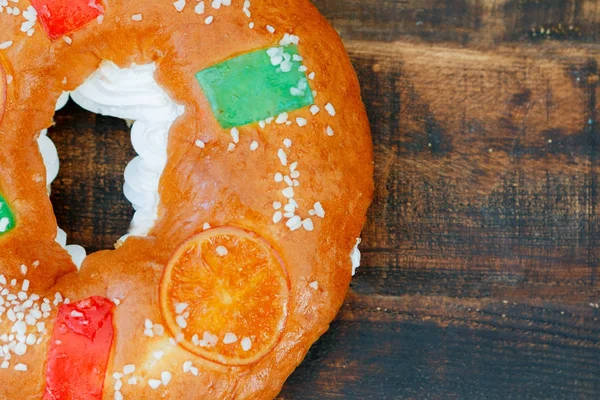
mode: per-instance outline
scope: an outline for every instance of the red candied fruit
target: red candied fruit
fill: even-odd
[[[60,307],[52,335],[47,356],[46,375],[46,385],[43,400],[101,400],[102,396],[105,376],[114,335],[113,318],[114,305],[110,300],[100,297],[91,297],[73,304],[65,304]]]
[[[104,8],[100,0],[31,0],[31,4],[36,10],[38,15],[38,19],[41,23],[47,35],[54,40],[77,30],[104,13]]]

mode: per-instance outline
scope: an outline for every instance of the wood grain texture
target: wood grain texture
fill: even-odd
[[[344,39],[360,79],[372,127],[376,161],[376,196],[363,237],[363,265],[358,271],[346,303],[336,321],[289,380],[279,399],[597,399],[600,395],[600,270],[600,232],[599,219],[600,133],[598,123],[600,2],[581,0],[315,0],[315,5],[326,15]],[[52,196],[59,223],[90,249],[107,248],[124,232],[132,211],[121,195],[122,171],[133,155],[127,127],[122,121],[95,116],[70,106],[57,114],[57,125],[49,134],[57,142],[63,165]]]
[[[78,107],[74,102],[70,101],[66,107],[55,115],[56,125],[49,130],[49,136],[54,142],[59,153],[60,167],[59,174],[52,186],[51,198],[59,227],[67,232],[68,242],[84,246],[88,252],[111,249],[119,238],[127,232],[129,222],[133,216],[133,209],[122,193],[125,166],[136,156],[130,140],[130,132],[125,121],[90,113]]]

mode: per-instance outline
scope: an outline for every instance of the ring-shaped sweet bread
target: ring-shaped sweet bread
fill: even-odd
[[[272,399],[318,337],[324,333],[343,302],[358,256],[356,245],[373,192],[371,138],[357,79],[339,37],[308,0],[198,0],[157,1],[115,0],[0,0],[0,111],[0,319],[0,399]],[[136,211],[130,230],[113,249],[86,255],[82,247],[66,244],[65,234],[57,226],[48,192],[59,168],[56,149],[46,134],[56,109],[69,97],[90,111],[133,120],[132,141],[138,156],[127,166],[124,192]]]

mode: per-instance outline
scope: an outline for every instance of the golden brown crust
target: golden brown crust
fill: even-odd
[[[39,260],[40,266],[27,274],[34,292],[50,296],[57,290],[73,300],[95,295],[122,299],[115,316],[116,337],[105,385],[105,399],[114,399],[112,373],[134,362],[141,376],[149,380],[165,369],[174,372],[170,385],[154,390],[146,384],[124,385],[121,391],[126,398],[219,399],[272,399],[318,337],[325,332],[343,302],[351,276],[350,253],[361,230],[373,192],[371,138],[357,79],[339,37],[309,1],[252,0],[250,20],[242,11],[242,1],[233,0],[231,6],[212,11],[208,2],[206,15],[195,15],[192,1],[181,14],[175,10],[171,1],[104,0],[106,11],[102,25],[94,21],[71,35],[72,45],[62,40],[50,41],[37,24],[35,35],[28,37],[19,30],[22,19],[0,13],[2,37],[15,43],[1,53],[8,72],[12,76],[5,115],[0,127],[0,192],[11,201],[19,220],[16,230],[0,238],[0,275],[22,278],[19,268]],[[185,105],[186,113],[174,124],[169,137],[169,161],[160,181],[160,218],[148,238],[130,238],[120,249],[90,254],[78,274],[62,248],[54,242],[57,226],[45,187],[44,166],[35,141],[39,131],[52,125],[54,103],[63,90],[75,90],[106,59],[122,66],[157,62],[157,79],[175,102]],[[158,292],[162,271],[177,247],[195,233],[200,232],[205,221],[213,226],[236,225],[248,228],[276,243],[287,264],[291,282],[290,315],[281,340],[274,351],[251,367],[221,367],[203,361],[168,342],[167,336],[151,338],[143,335],[145,319],[161,322]],[[321,106],[331,101],[338,113],[334,118],[323,112],[313,117],[307,108],[290,113],[310,120],[307,127],[270,125],[263,129],[254,124],[240,128],[242,146],[228,153],[229,133],[218,125],[193,74],[236,54],[277,44],[285,31],[300,36],[300,51],[309,70],[317,74],[310,86],[318,92],[315,103]],[[300,164],[303,180],[295,198],[301,208],[308,209],[318,200],[326,210],[326,218],[315,220],[315,231],[299,230],[292,232],[283,224],[272,224],[272,201],[280,199],[280,187],[271,179],[280,164],[276,153],[285,137],[294,142],[289,154]],[[19,359],[29,367],[27,373],[0,368],[0,399],[40,399],[44,386],[45,341]],[[190,359],[199,370],[199,376],[182,373],[182,363]],[[150,354],[165,345],[164,359],[155,362]],[[256,139],[261,145],[254,153],[247,146]],[[208,144],[203,150],[193,144],[199,138]],[[330,138],[324,132],[330,124],[336,133]],[[203,22],[208,14],[216,17],[210,26]],[[132,14],[142,13],[142,22],[132,21]],[[307,285],[315,280],[320,284],[316,291]],[[273,35],[264,28],[267,24],[277,28]],[[19,7],[24,10],[29,3],[20,0]],[[250,21],[255,23],[255,29],[247,28]]]

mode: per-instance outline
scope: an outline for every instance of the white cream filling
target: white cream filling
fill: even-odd
[[[122,69],[109,61],[103,61],[96,72],[89,77],[81,86],[71,93],[66,92],[58,98],[56,110],[63,108],[70,97],[81,107],[91,112],[134,121],[131,132],[132,144],[138,155],[128,165],[125,170],[124,196],[131,202],[135,212],[128,232],[121,240],[125,240],[128,236],[145,236],[154,225],[158,217],[159,192],[158,191],[159,181],[167,161],[167,147],[169,130],[176,119],[184,113],[184,107],[173,102],[165,91],[159,85],[153,77],[157,67],[154,63],[140,66],[136,65]],[[59,172],[59,159],[55,145],[47,135],[47,130],[43,130],[39,135],[38,144],[46,169],[47,190],[50,195],[50,187]],[[56,241],[67,250],[76,266],[80,267],[86,256],[85,248],[75,244],[67,245],[67,234],[58,227]],[[358,246],[361,240],[360,237],[350,255],[353,276],[360,265],[361,255]]]
[[[135,121],[132,127],[131,138],[133,146],[138,155],[126,166],[125,175],[124,194],[131,203],[135,211],[129,230],[122,240],[132,235],[145,236],[154,225],[158,217],[159,194],[158,189],[159,181],[166,164],[167,156],[168,133],[174,121],[184,113],[184,107],[173,102],[165,91],[159,86],[154,77],[156,67],[155,63],[139,66],[135,64],[128,68],[121,69],[109,61],[104,61],[96,72],[89,77],[81,86],[71,93],[65,93],[57,100],[56,111],[67,103],[69,96],[80,106],[88,111],[104,115]],[[40,133],[38,144],[46,169],[46,176],[49,194],[51,184],[57,176],[59,168],[59,158],[54,144],[47,136],[47,129]],[[67,234],[59,227],[56,239],[70,254],[75,264],[80,267],[86,256],[85,248],[77,245],[67,245]]]
[[[357,238],[356,244],[352,251],[351,252],[350,257],[352,265],[352,276],[354,276],[356,272],[356,269],[360,267],[361,259],[361,255],[360,251],[358,247],[361,242],[361,238]]]
[[[173,102],[168,95],[155,80],[154,75],[156,68],[155,63],[139,66],[135,65],[121,70],[112,62],[104,61],[96,72],[71,94],[71,98],[83,108],[91,112],[134,121],[131,133],[132,144],[138,155],[130,162],[125,171],[124,195],[131,202],[135,212],[128,235],[145,236],[153,226],[157,218],[159,199],[158,189],[159,181],[167,160],[168,133],[175,120],[184,113],[184,107]]]

